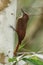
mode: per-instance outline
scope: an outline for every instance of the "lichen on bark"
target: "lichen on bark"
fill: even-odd
[[[4,10],[8,5],[11,1],[9,0],[0,0],[0,11]]]

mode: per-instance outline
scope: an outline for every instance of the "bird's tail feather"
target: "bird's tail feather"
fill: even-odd
[[[20,43],[20,41],[17,45],[15,50],[14,51],[14,56],[16,56]]]

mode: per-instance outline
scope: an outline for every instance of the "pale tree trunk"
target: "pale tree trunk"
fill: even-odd
[[[13,55],[14,47],[14,31],[10,28],[10,24],[11,25],[15,27],[16,18],[16,14],[17,4],[17,0],[12,0],[10,4],[8,5],[10,6],[6,8],[2,11],[0,11],[0,56],[4,56],[3,57],[7,55],[10,57],[14,56]],[[7,63],[3,65],[11,65],[13,65],[8,63],[8,58],[6,56],[5,59],[4,58],[1,62],[0,60],[0,65],[4,63],[4,62]],[[3,61],[4,59],[5,61]],[[2,53],[3,53],[3,54],[2,55]],[[1,59],[1,58],[0,57],[0,59]]]

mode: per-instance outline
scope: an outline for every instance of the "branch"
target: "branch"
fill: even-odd
[[[14,31],[18,34],[16,29],[11,25],[10,24],[10,28],[14,29],[12,30]]]

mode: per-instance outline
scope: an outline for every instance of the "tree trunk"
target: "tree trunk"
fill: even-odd
[[[5,60],[3,63],[0,61],[0,64],[6,63],[6,65],[9,65],[9,63],[8,63],[8,58],[6,59],[6,56],[12,57],[13,56],[13,51],[14,51],[14,31],[10,28],[10,25],[15,26],[15,22],[16,22],[16,8],[17,8],[17,0],[11,0],[11,3],[8,5],[8,7],[5,8],[3,11],[0,11],[0,56],[2,56],[3,55],[4,58],[3,59],[2,61]],[[10,65],[12,65],[11,63]],[[1,58],[0,58],[1,59]],[[5,65],[5,64],[4,64]]]

